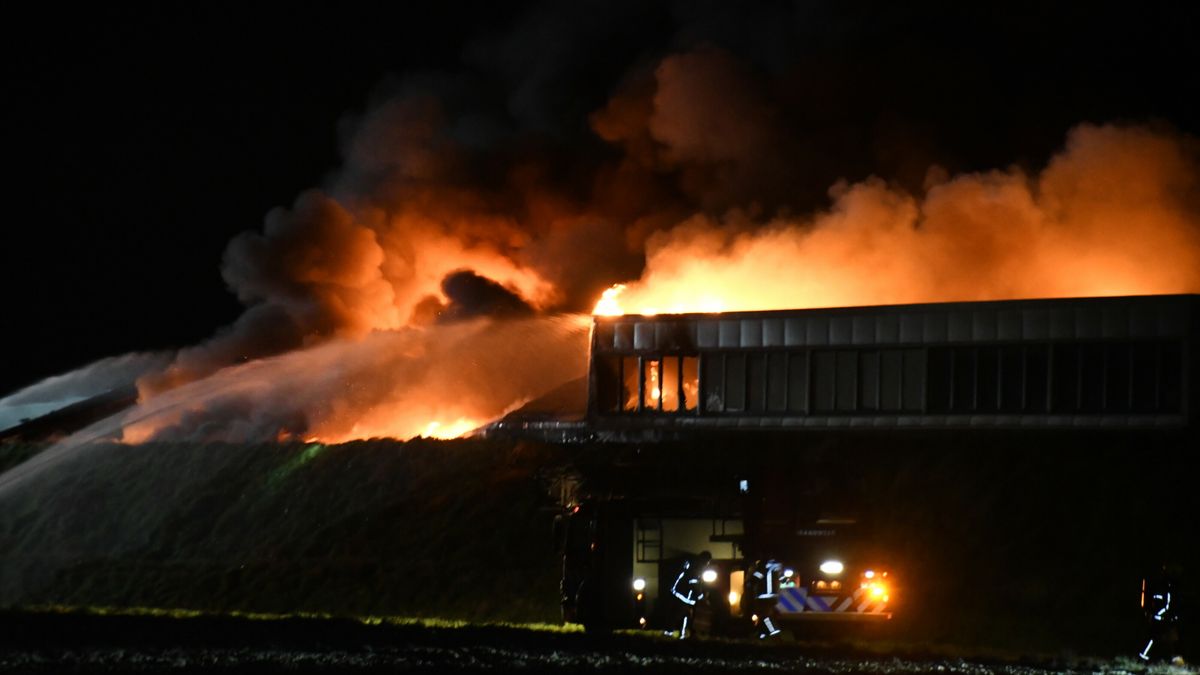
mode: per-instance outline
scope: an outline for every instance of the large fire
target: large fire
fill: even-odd
[[[161,439],[342,441],[374,437],[456,437],[585,374],[588,317],[569,313],[589,306],[596,315],[714,312],[947,301],[1200,292],[1200,173],[1190,141],[1174,134],[1135,127],[1081,125],[1069,134],[1065,148],[1034,174],[1017,168],[951,176],[933,167],[924,190],[912,193],[876,178],[833,185],[828,206],[812,213],[756,209],[751,190],[743,207],[714,208],[700,198],[690,203],[647,188],[657,171],[679,170],[697,179],[710,176],[691,158],[709,138],[652,118],[652,140],[677,152],[645,157],[634,143],[622,165],[597,182],[596,195],[575,201],[538,182],[538,174],[513,171],[508,187],[473,188],[426,147],[424,136],[387,135],[413,120],[381,114],[375,134],[402,147],[364,146],[350,173],[383,172],[369,187],[303,194],[292,209],[272,211],[262,232],[246,233],[229,244],[222,273],[248,309],[233,325],[138,379],[141,403],[122,419],[121,437],[132,443]],[[597,133],[615,143],[630,143],[638,122],[620,116],[639,109],[616,106],[593,120]],[[649,377],[647,397],[678,406]],[[427,161],[418,172],[383,151]],[[596,284],[618,282],[595,299]]]
[[[1200,231],[1194,198],[1199,176],[1181,146],[1169,138],[1142,130],[1083,126],[1072,132],[1066,150],[1033,178],[1016,169],[938,179],[921,198],[874,180],[834,186],[832,208],[804,218],[779,217],[760,225],[735,212],[719,218],[699,215],[648,239],[645,269],[640,278],[608,288],[593,310],[598,315],[733,311],[950,301],[1200,292]]]

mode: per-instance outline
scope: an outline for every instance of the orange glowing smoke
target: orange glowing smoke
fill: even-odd
[[[332,340],[320,345],[223,369],[205,378],[147,397],[125,415],[119,426],[123,441],[173,440],[242,442],[248,439],[300,440],[337,442],[376,437],[411,438],[415,437],[454,438],[465,434],[529,400],[585,374],[589,320],[581,315],[507,320],[482,319],[451,324],[375,332],[362,338]]]
[[[718,218],[699,215],[648,239],[646,267],[639,279],[608,289],[595,307],[595,314],[702,312],[1045,297],[1101,296],[1200,292],[1200,220],[1197,207],[1198,171],[1183,145],[1175,138],[1143,129],[1083,125],[1070,133],[1066,148],[1035,177],[1014,169],[946,178],[933,171],[927,192],[918,198],[874,178],[853,184],[840,183],[831,189],[832,208],[807,218],[777,217],[761,226],[737,211]]]

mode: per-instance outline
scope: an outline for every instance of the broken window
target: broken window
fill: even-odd
[[[627,412],[636,412],[639,408],[639,359],[635,356],[627,356],[622,359],[622,409]]]
[[[696,411],[699,399],[699,358],[694,356],[684,356],[682,360],[682,379],[681,388],[684,399],[684,409],[688,411]]]
[[[704,396],[704,409],[706,413],[719,413],[724,411],[724,354],[704,354],[704,378],[703,382]]]
[[[606,355],[596,359],[596,370],[597,406],[602,413],[613,413],[619,411],[621,402],[619,384],[621,380],[621,360],[619,356],[611,355]]]
[[[643,360],[643,376],[642,393],[643,410],[659,410],[661,406],[662,391],[661,384],[661,359],[652,359],[648,358]]]
[[[680,396],[679,357],[669,356],[662,359],[662,375],[661,398],[662,405],[661,409],[665,412],[675,412],[679,410]]]

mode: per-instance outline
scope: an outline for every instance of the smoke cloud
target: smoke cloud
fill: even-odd
[[[844,67],[794,49],[784,22],[766,10],[722,19],[679,7],[667,18],[635,4],[604,10],[594,23],[562,22],[554,5],[532,14],[502,36],[483,37],[467,48],[461,72],[407,73],[382,85],[365,111],[341,122],[343,164],[322,186],[267,214],[261,230],[240,234],[229,243],[222,262],[222,277],[246,308],[241,317],[202,344],[180,350],[169,365],[138,374],[142,406],[125,438],[347,438],[424,433],[430,423],[482,422],[584,372],[585,339],[561,326],[576,325],[609,285],[624,282],[623,311],[704,311],[1059,296],[1200,292],[1200,170],[1193,140],[1166,127],[1086,123],[1069,130],[1058,153],[1022,165],[957,171],[943,168],[934,133],[879,111],[893,65],[881,64],[878,79],[848,58]],[[599,62],[594,54],[622,30],[652,30],[658,21],[676,27],[676,41],[643,49],[623,42]],[[580,78],[606,83],[577,97]],[[868,139],[858,133],[868,115],[879,117]]]
[[[926,194],[916,196],[875,178],[851,184],[842,182],[830,189],[831,208],[801,218],[782,216],[759,222],[735,211],[716,219],[700,215],[649,239],[646,268],[640,279],[627,285],[619,300],[627,311],[699,311],[1027,298],[1200,292],[1200,211],[1197,206],[1200,171],[1188,140],[1143,128],[1082,125],[1069,132],[1066,147],[1035,177],[1016,169],[947,177],[935,168]]]

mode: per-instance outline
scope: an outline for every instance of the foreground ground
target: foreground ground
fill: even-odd
[[[557,622],[561,561],[554,548],[555,472],[568,463],[604,478],[603,468],[637,462],[639,477],[697,475],[697,466],[723,470],[728,457],[744,454],[722,442],[633,446],[563,446],[485,439],[442,441],[420,439],[404,443],[386,440],[350,443],[97,445],[0,494],[0,607],[184,607],[219,616],[241,613],[448,618],[476,624]],[[1152,452],[1140,438],[1106,434],[1075,445],[1044,435],[972,440],[968,449],[952,437],[873,437],[815,440],[801,450],[782,437],[775,448],[756,440],[761,456],[772,450],[780,462],[804,462],[829,484],[848,490],[898,579],[892,639],[899,645],[946,646],[953,654],[1049,655],[1078,654],[1112,658],[1135,653],[1143,644],[1139,591],[1143,572],[1162,561],[1157,544],[1175,544],[1186,572],[1178,588],[1184,656],[1200,655],[1196,570],[1200,570],[1200,540],[1190,530],[1200,506],[1193,472],[1185,470],[1194,448],[1162,440]],[[38,450],[0,444],[0,470],[29,460]],[[120,658],[149,658],[140,640],[110,646]],[[54,647],[84,661],[110,652],[79,652],[72,641]],[[313,636],[292,639],[290,655],[307,654]],[[540,650],[512,657],[539,664]],[[554,649],[539,636],[537,650]],[[55,624],[45,634],[70,632]]]
[[[915,651],[895,645],[863,645],[785,641],[767,644],[710,640],[681,642],[647,634],[621,634],[599,637],[549,626],[476,625],[386,621],[368,622],[341,619],[225,616],[109,615],[59,611],[0,613],[0,672],[62,673],[222,672],[226,673],[317,672],[479,672],[730,673],[753,672],[819,673],[942,673],[1028,675],[1057,672],[1188,675],[1196,669],[1165,665],[1146,667],[1135,661],[1080,659],[1062,655],[1006,660],[992,656]]]

